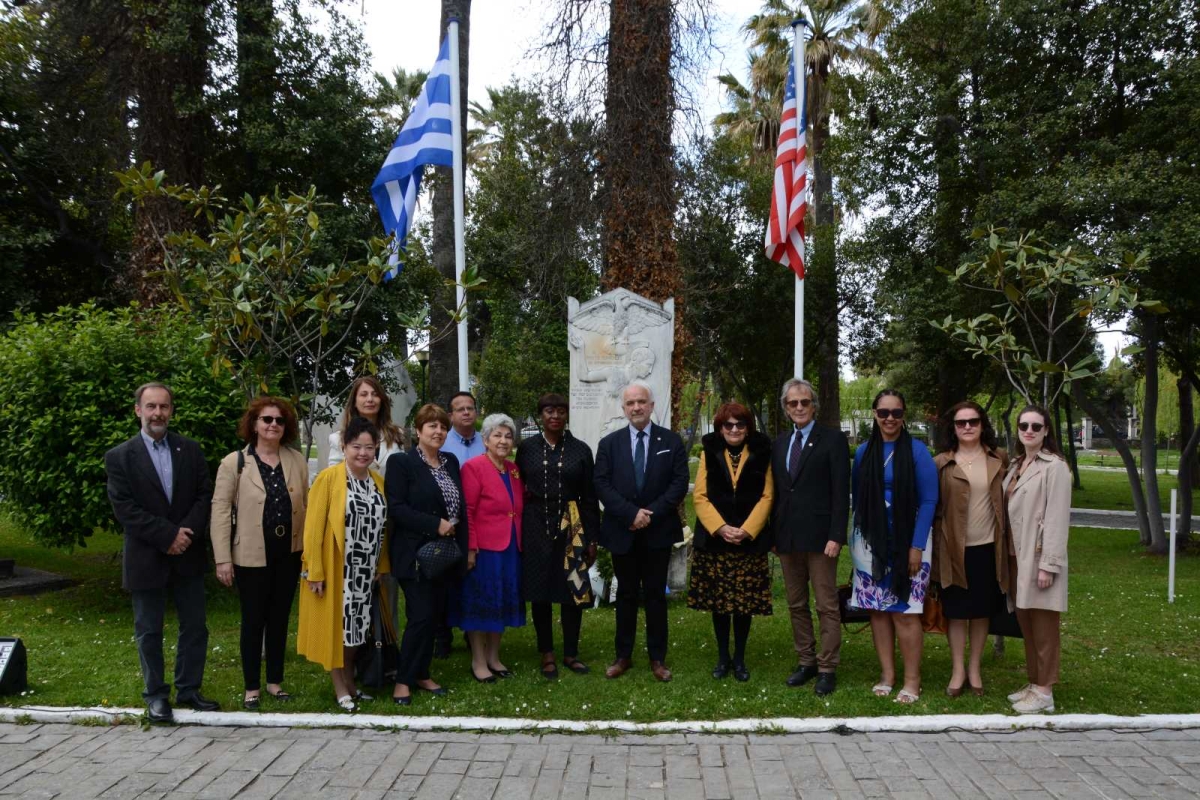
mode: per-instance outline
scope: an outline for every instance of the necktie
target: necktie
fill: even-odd
[[[645,479],[645,465],[646,457],[644,440],[646,435],[644,431],[639,431],[636,438],[637,440],[634,455],[634,470],[635,484],[639,494],[643,488]]]
[[[790,450],[789,463],[789,472],[790,476],[793,480],[799,475],[800,461],[803,445],[803,435],[800,431],[796,431]]]
[[[473,436],[468,439],[466,438],[462,439],[464,447],[469,450],[472,447],[475,437]]]

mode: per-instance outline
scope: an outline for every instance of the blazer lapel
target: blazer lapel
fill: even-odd
[[[799,469],[793,482],[793,485],[797,482],[803,473],[805,467],[808,460],[808,456],[814,448],[816,443],[820,440],[820,435],[818,427],[814,425],[799,455]]]
[[[166,491],[154,466],[144,441],[139,432],[131,442],[134,461],[146,480],[160,492],[163,500],[167,500]]]
[[[244,471],[249,473],[249,479],[254,486],[265,493],[265,487],[262,481],[256,458],[249,453],[247,449],[244,456],[245,462],[244,467]],[[280,454],[281,464],[284,459],[284,450],[280,449]],[[285,465],[285,480],[287,477]]]

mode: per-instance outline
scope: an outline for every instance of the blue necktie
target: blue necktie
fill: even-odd
[[[646,457],[644,440],[646,435],[645,431],[638,431],[636,438],[637,440],[634,455],[634,462],[635,484],[639,493],[642,491],[645,480],[645,465]]]

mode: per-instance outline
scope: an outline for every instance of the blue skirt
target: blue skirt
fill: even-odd
[[[477,554],[475,567],[468,572],[462,582],[460,592],[451,596],[448,611],[448,621],[451,626],[467,631],[501,633],[507,628],[525,626],[525,609],[521,591],[522,580],[521,561],[514,530],[507,548],[503,551],[480,550]]]

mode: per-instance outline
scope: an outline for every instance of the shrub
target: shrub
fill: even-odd
[[[6,457],[0,461],[0,495],[10,515],[43,545],[57,547],[86,546],[86,538],[99,530],[117,530],[106,492],[104,452],[135,434],[139,427],[133,412],[133,390],[150,379],[165,381],[175,392],[177,408],[170,428],[199,441],[214,473],[218,460],[237,445],[235,426],[244,404],[226,373],[216,377],[205,358],[197,327],[176,311],[132,307],[106,311],[88,305],[37,318],[23,315],[0,339],[0,437]]]

